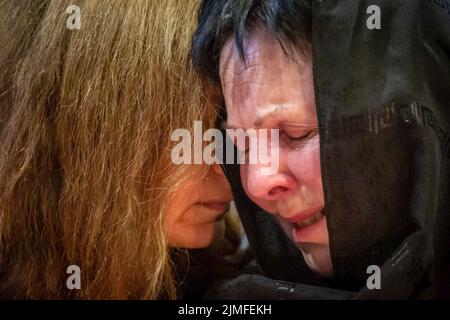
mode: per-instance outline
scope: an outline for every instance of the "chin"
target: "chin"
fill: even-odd
[[[330,254],[329,244],[307,244],[301,246],[300,250],[306,263],[311,270],[316,274],[324,278],[334,278],[334,272]]]
[[[214,236],[215,222],[205,224],[197,225],[188,225],[182,228],[179,228],[179,232],[176,233],[169,236],[169,245],[173,247],[191,249],[202,249],[207,247],[213,242]]]

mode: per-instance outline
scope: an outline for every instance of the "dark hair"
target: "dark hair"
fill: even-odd
[[[225,43],[233,35],[241,58],[245,63],[244,44],[244,37],[246,33],[254,31],[259,28],[271,33],[277,40],[286,54],[291,55],[294,51],[309,55],[311,39],[311,0],[203,0],[199,10],[198,19],[198,26],[194,35],[191,53],[193,63],[198,73],[205,79],[219,83],[219,65],[220,53]]]

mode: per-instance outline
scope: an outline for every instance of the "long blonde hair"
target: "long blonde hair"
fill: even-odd
[[[188,53],[196,16],[198,1],[102,0],[49,0],[34,12],[29,10],[8,24],[17,26],[10,37],[11,41],[24,35],[15,33],[29,31],[27,48],[19,48],[19,43],[11,45],[7,54],[0,56],[0,67],[13,65],[0,87],[9,97],[0,101],[8,114],[0,128],[3,132],[0,155],[0,297],[32,298],[139,299],[174,298],[176,293],[163,218],[165,202],[186,174],[181,167],[172,167],[170,159],[170,134],[174,128],[191,128],[194,120],[204,119],[206,126],[211,126],[215,116],[215,109],[203,93],[199,80],[192,74]],[[73,3],[81,7],[81,30],[68,30],[66,8]],[[69,290],[66,286],[68,265],[78,265],[81,270],[81,290]],[[27,6],[25,0],[10,10]]]

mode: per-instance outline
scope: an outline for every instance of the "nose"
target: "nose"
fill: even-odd
[[[251,197],[258,199],[269,201],[279,200],[285,197],[290,193],[297,188],[298,184],[295,179],[288,174],[279,171],[278,173],[271,175],[267,175],[264,171],[264,166],[257,164],[249,164],[247,170],[247,191]]]

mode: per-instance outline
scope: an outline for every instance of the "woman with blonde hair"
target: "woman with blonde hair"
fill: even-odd
[[[0,58],[0,66],[6,71],[0,80],[1,135],[0,172],[0,298],[89,299],[145,299],[174,298],[180,296],[175,269],[180,270],[173,258],[174,248],[203,248],[211,245],[223,225],[223,214],[231,197],[230,190],[220,170],[202,165],[173,165],[170,158],[172,143],[170,137],[173,130],[179,128],[191,129],[195,120],[202,120],[205,127],[213,127],[216,116],[216,108],[211,95],[206,95],[188,62],[188,53],[199,1],[150,1],[144,0],[128,1],[76,0],[81,12],[80,29],[67,29],[67,9],[74,1],[58,0],[13,3],[0,0],[5,28],[11,29],[2,36],[7,45]],[[81,289],[71,290],[67,287],[68,269],[72,264],[80,268]]]

